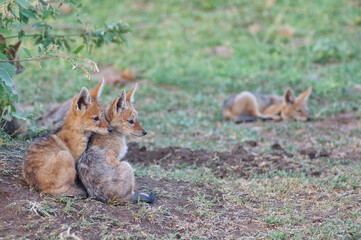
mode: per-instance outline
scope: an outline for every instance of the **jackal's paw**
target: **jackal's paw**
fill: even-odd
[[[66,196],[77,196],[83,198],[87,198],[88,196],[88,195],[86,191],[87,190],[85,190],[74,185],[70,187],[64,194]]]

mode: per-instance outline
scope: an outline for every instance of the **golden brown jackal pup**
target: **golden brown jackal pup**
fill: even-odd
[[[259,118],[262,119],[271,119],[276,121],[290,119],[294,119],[300,121],[308,121],[307,104],[307,100],[312,91],[311,87],[297,97],[296,97],[291,89],[287,88],[284,96],[270,95],[264,95],[256,93],[252,93],[247,91],[242,92],[237,95],[230,98],[224,103],[222,113],[227,120],[233,120],[237,122],[242,122],[253,121]]]
[[[107,134],[112,131],[110,125],[106,122],[105,117],[103,104],[99,99],[103,85],[103,80],[98,86],[90,91],[83,87],[79,95],[75,97],[61,127],[55,131],[35,139],[29,147],[23,162],[23,175],[28,185],[51,194],[59,195],[64,194],[71,195],[86,194],[85,191],[78,187],[74,184],[76,177],[76,164],[86,148],[91,132],[95,132],[101,134]]]
[[[120,160],[125,156],[127,149],[125,135],[137,136],[140,137],[146,135],[147,133],[139,122],[138,114],[133,105],[133,96],[136,90],[136,85],[128,95],[123,89],[119,96],[115,98],[107,109],[106,116],[107,120],[113,128],[113,131],[107,135],[94,134],[91,138],[87,148],[81,157],[77,165],[79,176],[87,191],[90,197],[92,197],[103,202],[113,200],[121,203],[142,201],[150,203],[154,202],[155,198],[152,192],[148,195],[144,193],[134,193],[135,183],[134,171],[128,162]]]

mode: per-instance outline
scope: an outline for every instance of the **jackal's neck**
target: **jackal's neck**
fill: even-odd
[[[114,148],[116,148],[120,145],[126,144],[125,139],[125,135],[116,131],[112,130],[114,131],[106,135],[96,134],[98,133],[96,133],[93,140],[92,145],[96,145],[101,147],[104,148],[112,148],[114,145]]]
[[[118,155],[117,158],[119,161],[124,157],[127,152],[128,148],[126,141],[126,138],[124,134],[116,131],[113,134],[116,139],[116,143],[117,142],[115,151],[117,154]]]
[[[127,136],[123,133],[119,131],[118,132],[115,128],[115,131],[114,131],[110,134],[115,137],[119,140],[121,139],[125,139],[125,136]]]
[[[81,155],[85,150],[87,146],[87,143],[90,137],[91,133],[92,132],[85,132],[80,129],[72,124],[70,124],[65,121],[63,125],[60,130],[56,133],[57,137],[63,142],[70,151],[76,163],[79,159]]]
[[[95,135],[91,144],[90,147],[96,146],[98,148],[106,150],[104,151],[109,151],[115,154],[118,160],[120,160],[124,157],[126,153],[128,148],[127,147],[125,135],[115,131],[114,131],[107,135],[105,135],[95,134]]]

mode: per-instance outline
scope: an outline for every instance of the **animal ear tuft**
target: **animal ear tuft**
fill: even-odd
[[[297,97],[297,101],[302,101],[306,102],[312,91],[312,87],[309,87],[306,91],[302,93]]]
[[[284,100],[286,103],[287,104],[294,104],[295,102],[295,96],[291,88],[287,88],[285,93],[284,96]]]
[[[116,100],[115,107],[116,113],[120,113],[124,111],[126,107],[126,93],[124,89],[123,89],[120,94],[117,98]]]
[[[126,96],[126,100],[130,102],[131,103],[135,102],[134,101],[134,93],[136,92],[137,88],[137,84],[136,82],[133,88]]]
[[[92,96],[94,98],[98,99],[100,96],[102,92],[104,84],[104,78],[103,78],[97,87],[94,88],[89,91],[91,97]]]
[[[87,88],[83,87],[79,95],[76,100],[76,110],[82,110],[88,108],[90,104],[90,96],[89,92]]]

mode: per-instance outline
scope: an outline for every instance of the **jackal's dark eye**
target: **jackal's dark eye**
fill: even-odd
[[[94,116],[96,117],[93,117],[94,122],[95,121],[99,121],[99,117],[98,116]]]
[[[127,121],[131,124],[134,124],[134,121],[133,120],[129,120]]]

